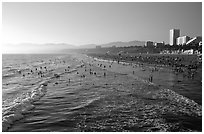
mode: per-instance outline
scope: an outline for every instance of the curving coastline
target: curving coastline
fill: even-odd
[[[202,131],[202,106],[198,104],[194,101],[169,89],[165,89],[160,87],[156,84],[140,78],[133,74],[128,63],[123,65],[107,61],[99,61],[96,59],[83,55],[77,54],[73,54],[67,63],[59,63],[56,65],[64,65],[59,69],[53,69],[47,80],[39,84],[39,86],[27,94],[27,98],[21,99],[21,103],[17,102],[16,105],[4,111],[4,115],[2,119],[3,131],[75,131],[79,132],[84,131],[104,131],[108,132],[117,131],[131,131],[164,131]],[[101,63],[103,66],[99,67]]]

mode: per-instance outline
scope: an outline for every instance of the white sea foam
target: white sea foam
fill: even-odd
[[[102,98],[100,97],[95,97],[97,98],[90,99],[84,102],[82,102],[82,104],[75,107],[69,108],[71,110],[77,110],[85,107],[93,103],[93,102],[98,100]]]
[[[45,82],[40,83],[39,87],[38,87],[34,89],[30,92],[26,94],[23,98],[20,98],[20,97],[15,100],[13,104],[2,109],[3,114],[2,112],[3,117],[2,118],[2,130],[5,131],[16,121],[22,119],[26,113],[27,113],[35,107],[33,104],[33,102],[37,101],[45,95],[46,91],[46,87],[48,83],[48,81],[43,81]]]

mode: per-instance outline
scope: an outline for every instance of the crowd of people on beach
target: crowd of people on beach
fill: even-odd
[[[135,63],[136,63],[143,68],[141,68],[142,71],[146,71],[145,70],[144,66],[151,65],[156,66],[151,70],[150,79],[151,83],[152,81],[152,72],[157,71],[159,66],[166,67],[170,67],[176,75],[183,73],[183,77],[194,78],[195,74],[198,73],[198,68],[201,67],[201,62],[198,60],[193,59],[190,61],[185,62],[186,58],[185,60],[184,56],[171,56],[167,55],[163,56],[141,55],[134,56],[128,55],[119,55],[121,56],[116,55],[112,55],[108,54],[102,55],[92,54],[91,56],[100,58],[105,59],[116,61],[118,64],[126,62]]]
[[[180,73],[183,73],[184,78],[186,76],[190,78],[194,78],[194,77],[197,72],[198,67],[202,64],[197,61],[190,61],[190,63],[189,64],[185,64],[183,61],[185,60],[184,57],[174,56],[176,57],[168,56],[145,56],[147,57],[137,56],[139,57],[134,57],[134,60],[145,63],[157,65],[157,66],[160,65],[167,66],[171,67],[171,68],[177,76],[179,72]],[[187,71],[187,75],[186,73]]]

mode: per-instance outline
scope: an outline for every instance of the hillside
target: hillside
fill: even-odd
[[[121,47],[136,46],[144,46],[145,45],[145,41],[139,41],[135,40],[135,41],[124,42],[120,41],[116,42],[112,42],[104,44],[90,44],[78,46],[77,48],[81,49],[86,48],[94,48],[98,45],[104,48],[105,47],[113,47],[113,46],[117,47]]]
[[[120,42],[113,42],[105,44],[100,45],[103,47],[110,47],[114,46],[118,47],[122,47],[135,46],[144,46],[145,45],[145,41],[140,41],[134,40],[136,41],[122,42],[118,41]]]

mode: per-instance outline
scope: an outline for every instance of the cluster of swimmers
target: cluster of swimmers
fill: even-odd
[[[42,66],[39,68],[31,69],[30,68],[28,72],[24,73],[23,74],[21,70],[16,71],[20,74],[22,74],[23,78],[24,77],[27,75],[35,74],[35,72],[38,76],[42,77],[46,76],[44,74],[48,71],[46,66],[42,67]]]
[[[32,69],[29,69],[29,71],[23,73],[21,70],[16,71],[24,77],[27,75],[36,74],[40,77],[45,77],[45,75],[48,71],[52,71],[47,69],[49,68],[46,66],[39,66],[41,67],[36,67]],[[63,60],[61,60],[58,58],[53,60],[55,61],[54,62],[51,60],[47,60],[50,61],[46,63],[50,65],[53,64],[57,65],[59,63],[65,63],[63,64],[67,63]],[[42,63],[45,61],[41,60]]]
[[[96,74],[98,74],[96,70],[95,72],[93,68],[91,68],[95,65],[92,63],[87,63],[87,65],[83,64],[86,63],[82,60],[81,62],[83,63],[81,66],[82,69],[84,66],[84,72],[86,72],[90,75],[92,75],[99,76]],[[99,67],[102,69],[106,69],[107,65],[102,64],[98,64],[98,68]],[[81,78],[85,78],[86,76],[86,75],[82,73],[80,76]],[[105,77],[106,77],[106,73],[104,70],[103,75]],[[109,68],[111,68],[111,65],[113,64],[109,65]],[[77,75],[79,75],[79,73],[77,70]]]

